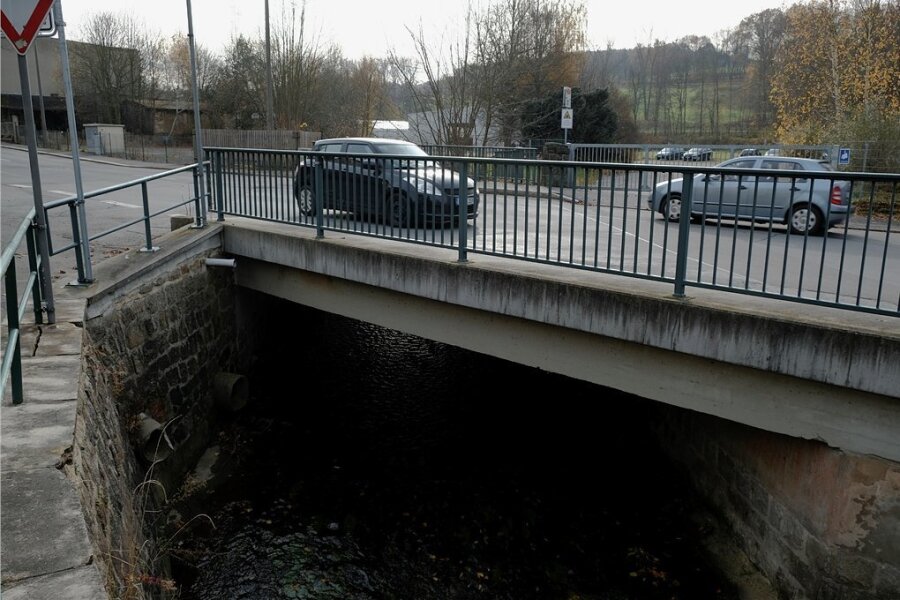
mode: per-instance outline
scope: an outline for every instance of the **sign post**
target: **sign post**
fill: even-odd
[[[571,87],[563,87],[562,111],[561,116],[561,127],[564,131],[564,142],[567,143],[567,138],[568,130],[572,129],[573,121],[573,112],[571,106]]]
[[[55,310],[50,272],[50,260],[46,221],[43,202],[36,141],[36,129],[26,56],[34,38],[38,33],[54,0],[4,0],[0,6],[0,26],[18,54],[18,66],[23,109],[26,125],[26,143],[28,148],[37,234],[38,250],[40,257],[40,264],[38,274],[43,307],[49,324],[55,324]]]

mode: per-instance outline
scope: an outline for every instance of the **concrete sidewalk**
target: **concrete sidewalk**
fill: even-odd
[[[108,596],[94,558],[75,481],[69,478],[65,467],[73,441],[81,363],[82,324],[86,301],[70,296],[67,288],[54,282],[56,324],[35,325],[33,314],[25,313],[21,339],[25,401],[13,407],[11,393],[6,389],[0,409],[0,550],[0,592],[5,600],[106,600]]]

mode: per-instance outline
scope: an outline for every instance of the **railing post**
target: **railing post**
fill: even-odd
[[[204,147],[203,152],[203,165],[199,168],[203,168],[203,176],[206,183],[204,186],[206,193],[205,197],[197,203],[197,213],[198,217],[197,224],[198,227],[206,227],[206,224],[209,220],[207,216],[212,208],[212,192],[213,188],[212,181],[212,162],[209,158],[209,153]]]
[[[150,218],[149,201],[146,181],[141,183],[144,222],[146,246],[140,250],[143,252],[154,252],[159,250],[159,248],[152,245],[152,238],[150,222]]]
[[[78,280],[74,284],[88,283],[87,278],[89,272],[92,276],[92,270],[89,265],[91,260],[89,250],[85,251],[85,247],[89,249],[89,240],[82,240],[82,229],[81,224],[85,223],[80,219],[78,205],[78,199],[74,202],[69,204],[69,213],[72,230],[73,242],[75,249],[76,268],[79,275]],[[44,222],[50,222],[46,218]],[[81,202],[84,202],[83,197]]]
[[[324,237],[324,199],[323,195],[324,179],[324,173],[323,162],[324,158],[317,158],[315,161],[315,184],[314,195],[316,222],[316,235],[318,239]]]
[[[40,259],[37,244],[37,229],[33,220],[29,232],[25,235],[30,273],[39,274],[39,261]],[[43,324],[42,299],[42,290],[40,285],[33,285],[31,289],[32,293],[32,301],[35,324]]]
[[[214,161],[215,184],[216,191],[215,200],[217,216],[217,221],[224,221],[224,185],[223,160],[223,155],[221,151],[217,151],[214,155]]]
[[[464,159],[461,164],[460,173],[460,180],[458,203],[458,237],[459,241],[458,262],[467,262],[467,256],[468,198],[468,163]]]
[[[201,189],[199,182],[201,175],[199,171],[201,167],[202,163],[195,163],[191,171],[194,191],[194,204],[196,213],[194,227],[199,228],[203,228],[203,216],[204,212],[201,208],[202,200],[200,189]]]
[[[687,268],[688,251],[689,251],[690,220],[692,202],[693,182],[693,176],[689,173],[684,173],[682,177],[682,187],[681,210],[679,221],[679,234],[676,259],[675,287],[674,296],[679,297],[684,297]]]
[[[10,356],[4,356],[4,362],[10,360],[10,371],[12,399],[12,405],[20,405],[24,399],[22,370],[21,363],[21,342],[19,316],[18,297],[16,279],[15,257],[13,257],[5,274],[5,281],[8,342],[12,342],[12,351]],[[6,350],[9,351],[9,345]]]

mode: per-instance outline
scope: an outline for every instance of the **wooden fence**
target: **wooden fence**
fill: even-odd
[[[281,130],[243,130],[203,129],[203,146],[241,148],[262,148],[286,150],[305,149],[311,148],[314,142],[322,137],[320,132]]]

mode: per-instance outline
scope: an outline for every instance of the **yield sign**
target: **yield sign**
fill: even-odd
[[[0,18],[3,33],[9,38],[17,52],[21,55],[25,54],[30,46],[49,10],[54,0],[2,0],[2,14]]]

